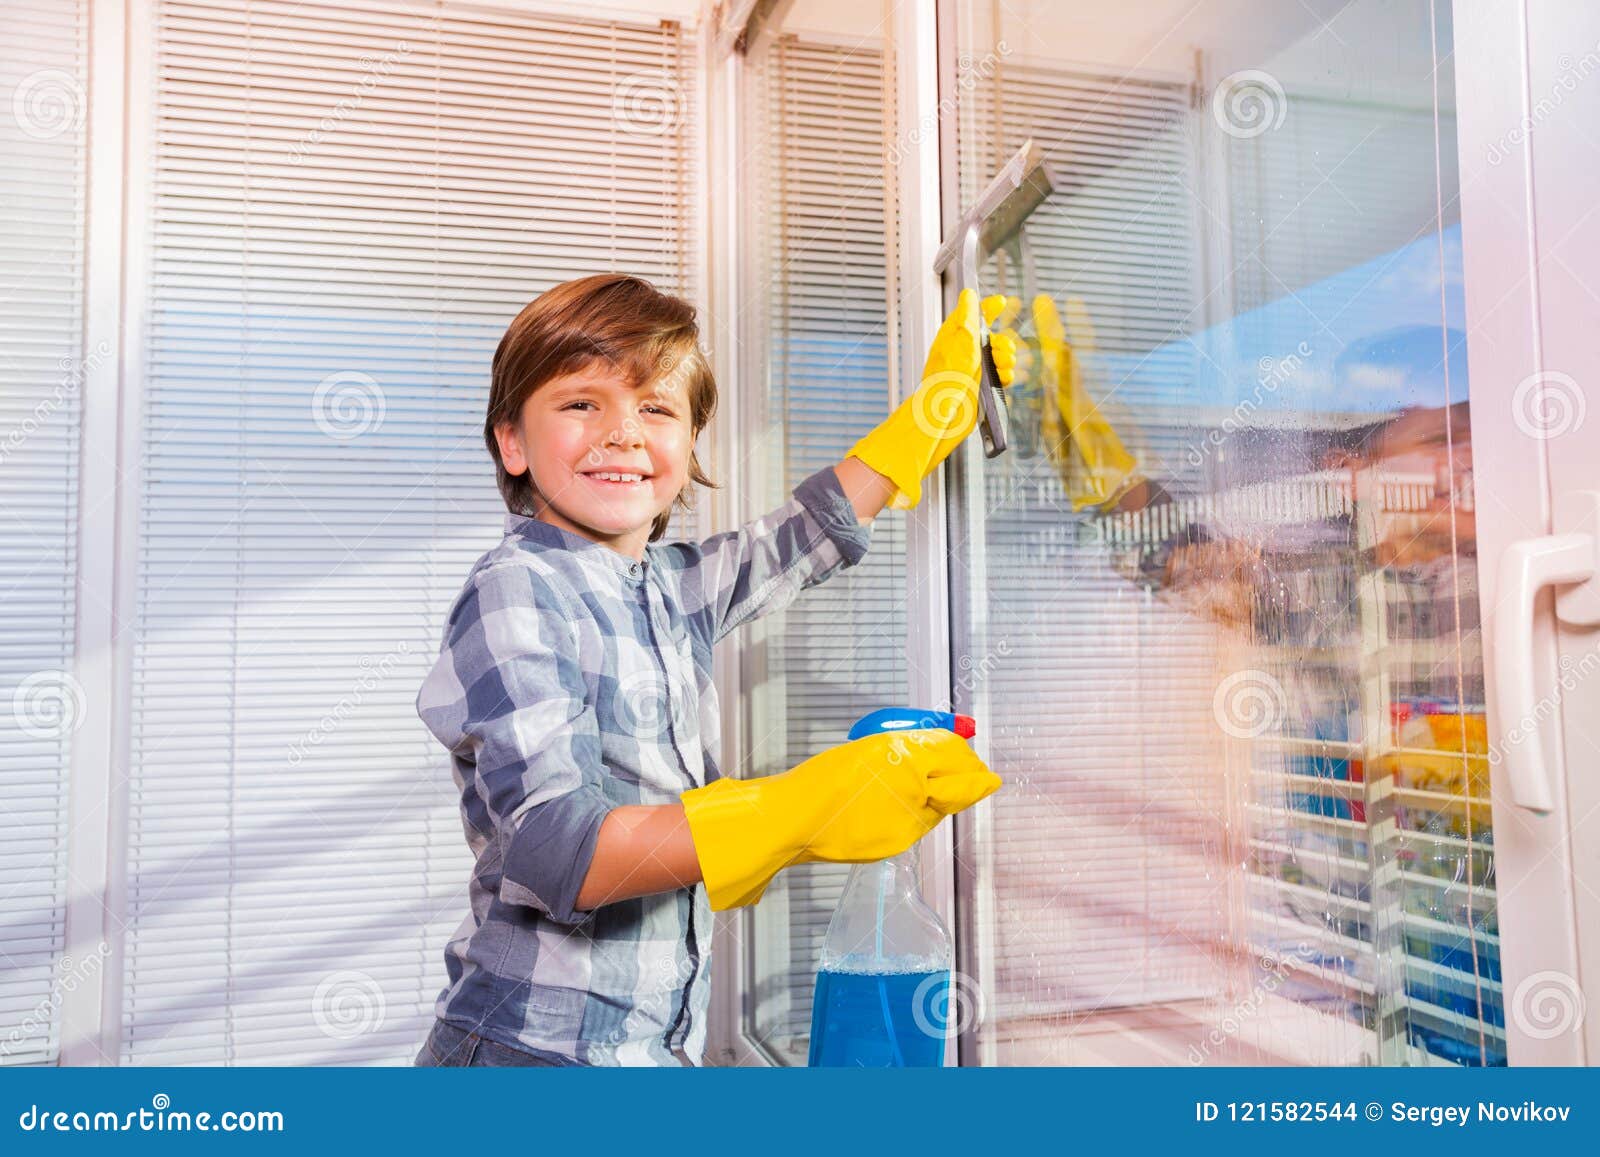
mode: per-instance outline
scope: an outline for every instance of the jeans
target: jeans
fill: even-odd
[[[414,1066],[451,1067],[522,1067],[557,1067],[557,1062],[505,1045],[436,1019],[433,1028],[414,1061]]]

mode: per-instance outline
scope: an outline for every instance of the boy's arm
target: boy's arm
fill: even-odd
[[[444,647],[418,693],[417,711],[431,732],[455,757],[465,823],[499,848],[499,877],[496,889],[501,902],[533,908],[564,924],[584,920],[575,903],[603,826],[614,806],[603,788],[604,770],[598,726],[563,597],[544,576],[522,566],[508,565],[478,573],[453,612]]]
[[[868,552],[872,526],[861,521],[854,501],[844,488],[844,478],[835,467],[823,467],[796,484],[789,502],[733,531],[719,533],[699,542],[674,542],[658,547],[654,556],[663,566],[679,573],[682,605],[698,633],[715,643],[741,624],[786,607],[800,591],[818,585],[843,568],[855,565]],[[871,496],[857,495],[869,505]]]
[[[980,301],[970,288],[959,295],[957,306],[943,322],[931,346],[918,388],[882,422],[852,446],[846,461],[856,460],[890,483],[891,491],[886,503],[901,510],[916,506],[920,500],[923,481],[973,432],[979,421],[984,324],[994,325],[1020,302],[997,295]],[[1004,328],[991,331],[988,343],[1002,387],[1014,379],[1017,359],[1017,337]],[[869,509],[876,500],[876,484],[864,499]]]
[[[858,458],[846,457],[833,468],[843,490],[853,507],[859,522],[867,524],[887,505],[897,488],[893,481],[868,466]]]
[[[788,503],[736,530],[715,535],[703,541],[665,544],[655,556],[665,565],[681,572],[683,605],[701,634],[715,643],[737,626],[787,606],[801,590],[818,585],[844,567],[854,566],[868,550],[872,518],[887,505],[908,508],[920,499],[921,481],[978,425],[981,330],[980,304],[969,289],[936,335],[919,388],[883,422],[856,443],[839,465],[822,468],[800,482]],[[991,335],[990,345],[1002,384],[1011,382],[1016,359],[1015,335],[998,331]],[[998,295],[983,302],[983,314],[997,320],[1006,301]]]
[[[615,807],[602,823],[590,865],[574,907],[585,912],[609,903],[689,886],[702,881],[702,870],[681,803],[668,805],[626,805]]]
[[[711,907],[717,911],[758,902],[774,875],[793,864],[819,861],[861,863],[900,853],[932,829],[943,817],[966,808],[999,788],[1000,781],[955,733],[933,728],[870,735],[820,752],[785,773],[746,780],[722,778],[684,793],[678,805],[615,808],[606,819],[576,907],[587,908],[704,881]]]
[[[711,863],[714,906],[720,910],[736,892],[759,896],[746,879],[752,871],[764,881],[826,834],[851,862],[900,851],[936,819],[990,791],[999,781],[968,776],[934,785],[922,774],[889,793],[863,790],[870,769],[898,762],[883,752],[862,760],[862,741],[817,755],[790,774],[685,793],[684,802],[665,805],[613,805],[602,788],[603,764],[596,720],[561,595],[539,574],[510,565],[480,574],[453,614],[445,646],[418,693],[417,710],[429,728],[457,757],[466,823],[500,845],[498,895],[503,903],[533,907],[561,924],[579,924],[601,905],[701,883],[703,861]],[[970,770],[971,753],[957,742],[959,759],[932,749],[925,773]],[[906,816],[923,815],[923,826],[892,848],[881,847],[882,835],[903,829]],[[705,844],[697,847],[686,807],[696,800],[698,832]],[[782,784],[809,768],[782,800]]]

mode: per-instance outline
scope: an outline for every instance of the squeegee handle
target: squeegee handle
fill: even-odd
[[[996,457],[1007,450],[1007,414],[1002,385],[986,331],[981,344],[981,360],[982,368],[979,392],[980,408],[980,429],[986,457]]]

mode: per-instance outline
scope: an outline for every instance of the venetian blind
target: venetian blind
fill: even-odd
[[[503,510],[481,435],[491,354],[509,319],[539,291],[575,276],[617,268],[689,292],[694,72],[692,39],[678,24],[556,17],[475,5],[165,2],[159,7],[152,243],[133,735],[129,902],[122,1055],[126,1063],[410,1063],[444,982],[443,946],[466,912],[468,857],[447,760],[414,714],[414,694],[438,647],[445,614],[475,558],[500,540]]]
[[[72,733],[83,712],[82,694],[71,674],[74,658],[81,386],[84,369],[83,307],[87,15],[83,3],[20,3],[0,8],[0,149],[7,159],[0,171],[0,535],[0,769],[0,1064],[49,1064],[59,1057],[59,997],[72,968],[60,973],[64,926],[67,780]]]
[[[766,58],[759,96],[763,126],[758,154],[765,220],[761,238],[769,369],[768,418],[780,428],[784,453],[777,485],[785,493],[805,476],[833,462],[887,413],[891,377],[885,242],[885,53],[876,46],[787,33],[778,36]],[[770,636],[766,678],[783,683],[783,719],[756,721],[756,726],[782,727],[782,765],[757,769],[778,773],[843,740],[855,718],[877,707],[905,701],[905,520],[900,512],[885,511],[874,520],[872,548],[860,564],[797,600]],[[781,874],[756,918],[785,922],[759,983],[770,1018],[757,1029],[781,1058],[803,1063],[809,1033],[812,990],[824,932],[849,869],[840,865],[809,865]]]

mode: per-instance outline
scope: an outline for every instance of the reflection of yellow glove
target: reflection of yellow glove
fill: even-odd
[[[901,853],[930,831],[943,817],[965,809],[995,791],[1001,783],[960,736],[944,729],[917,729],[872,734],[816,754],[787,773],[749,780],[720,779],[680,797],[714,911],[757,902],[776,872],[792,865],[817,861],[866,863]]]
[[[1084,388],[1080,362],[1073,345],[1086,354],[1094,351],[1094,337],[1083,301],[1070,297],[1067,307],[1075,342],[1070,344],[1054,303],[1048,295],[1040,294],[1033,299],[1034,324],[1039,343],[1046,393],[1054,398],[1055,406],[1046,405],[1043,423],[1046,445],[1057,462],[1074,509],[1080,510],[1089,505],[1109,506],[1137,481],[1136,460],[1128,453],[1118,435]]]
[[[976,428],[979,419],[981,378],[979,304],[974,291],[964,290],[933,341],[918,389],[881,424],[857,442],[848,453],[894,482],[897,488],[888,505],[901,510],[917,505],[921,497],[921,480],[934,469]],[[1016,350],[1014,335],[997,333],[991,335],[990,346],[1002,386],[1009,384],[1014,373]],[[982,301],[983,318],[992,320],[1004,307],[1005,299],[997,295]]]

